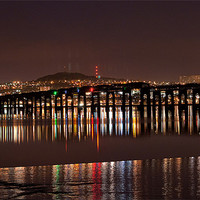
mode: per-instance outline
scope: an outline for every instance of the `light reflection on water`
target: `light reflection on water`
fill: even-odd
[[[190,157],[188,158],[171,158],[159,159],[139,160],[129,161],[107,162],[74,164],[28,167],[4,168],[0,168],[0,184],[1,198],[5,199],[9,198],[18,199],[39,199],[37,198],[50,199],[76,198],[83,199],[165,199],[184,199],[188,198],[193,199],[200,199],[200,157]]]
[[[108,122],[105,116],[103,109],[102,111],[100,120],[95,112],[93,117],[88,111],[86,123],[82,115],[80,116],[75,115],[72,121],[72,117],[64,120],[59,119],[35,120],[30,119],[22,120],[18,120],[14,119],[10,120],[0,120],[0,142],[10,142],[19,143],[32,141],[34,142],[38,141],[42,141],[71,140],[77,140],[79,141],[91,138],[94,139],[94,137],[98,140],[99,137],[106,136],[125,136],[127,135],[135,138],[139,136],[153,134],[158,134],[160,133],[164,135],[169,134],[178,134],[176,135],[187,134],[191,135],[194,134],[199,134],[200,130],[199,123],[199,111],[198,109],[195,116],[193,116],[192,111],[192,106],[188,106],[189,115],[185,116],[185,111],[179,112],[178,106],[175,106],[175,114],[173,118],[170,111],[168,111],[168,118],[167,119],[164,105],[161,111],[161,115],[159,118],[159,112],[157,107],[156,110],[156,116],[148,118],[147,117],[141,118],[140,113],[137,109],[133,109],[132,119],[129,119],[129,115],[127,110],[126,115],[125,123],[123,124],[122,111],[118,108],[115,115],[116,119],[110,118]],[[143,115],[146,116],[147,109]],[[110,116],[112,116],[112,112],[110,112]],[[71,113],[68,114],[71,116]]]
[[[115,120],[112,117],[113,113],[111,111],[109,122],[106,118],[105,111],[102,111],[100,120],[96,114],[87,113],[86,123],[82,115],[78,117],[76,111],[72,121],[72,113],[69,113],[70,118],[63,120],[58,119],[46,120],[0,120],[0,166],[16,166],[43,165],[42,166],[0,168],[0,199],[12,198],[15,199],[61,199],[65,198],[94,199],[153,199],[157,198],[172,199],[181,199],[185,198],[196,199],[200,199],[200,157],[197,157],[200,153],[199,147],[200,143],[199,136],[199,109],[194,116],[192,106],[188,106],[188,116],[185,116],[185,111],[180,112],[177,106],[175,108],[173,117],[171,111],[165,112],[164,105],[160,115],[157,107],[155,116],[141,118],[139,110],[133,108],[132,119],[129,119],[129,114],[127,110],[124,124],[123,115],[120,109],[117,109]],[[176,157],[181,156],[190,158],[172,158],[140,160],[133,160],[138,159],[172,157]],[[46,166],[47,164],[64,163],[81,163],[83,164],[50,165]],[[95,161],[127,160],[133,161],[100,162]],[[145,110],[144,116],[148,116],[147,115]]]
[[[196,156],[200,155],[200,151],[198,147],[200,143],[198,139],[199,135],[199,110],[196,110],[196,114],[194,117],[192,106],[188,106],[188,116],[185,116],[185,111],[180,111],[177,105],[174,110],[174,117],[169,109],[167,114],[164,105],[160,111],[156,106],[156,112],[154,116],[151,111],[151,118],[147,118],[147,108],[144,109],[144,118],[141,117],[141,113],[137,108],[133,108],[132,119],[129,119],[129,112],[127,108],[124,122],[121,108],[116,108],[115,119],[111,117],[108,122],[105,113],[105,109],[103,109],[99,119],[96,111],[93,116],[88,110],[86,121],[82,115],[78,116],[75,111],[72,119],[72,113],[68,113],[69,118],[64,120],[58,119],[34,120],[30,119],[20,120],[13,119],[0,121],[0,167],[15,166],[40,165],[82,162],[94,162],[101,161],[155,158],[187,156]],[[188,136],[186,137],[181,137],[178,141],[176,136]],[[170,136],[163,139],[157,136]],[[114,116],[111,108],[110,110],[110,116]],[[193,135],[192,139],[187,137]],[[189,142],[193,146],[188,146]],[[153,106],[150,110],[153,111]]]

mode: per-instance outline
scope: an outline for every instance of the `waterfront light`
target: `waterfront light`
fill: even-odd
[[[59,93],[56,91],[54,91],[53,94],[56,95]]]

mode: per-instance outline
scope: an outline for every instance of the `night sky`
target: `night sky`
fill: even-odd
[[[71,71],[84,73],[88,75],[94,75],[95,71],[95,65],[99,64],[101,75],[106,77],[127,78],[137,80],[177,81],[180,75],[185,75],[200,74],[200,2],[112,2],[86,2],[79,1],[75,2],[0,2],[0,82],[15,80],[32,80],[47,74],[51,74],[62,71],[64,66],[71,66]]]

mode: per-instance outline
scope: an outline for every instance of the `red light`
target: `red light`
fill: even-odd
[[[94,88],[90,88],[90,92],[93,92],[94,90]]]
[[[96,64],[96,78],[98,78],[98,66]]]

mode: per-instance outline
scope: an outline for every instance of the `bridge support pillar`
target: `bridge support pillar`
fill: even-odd
[[[50,115],[50,119],[52,119],[52,96],[50,94],[49,98],[50,100],[49,111]]]
[[[66,114],[65,118],[66,118],[68,122],[68,96],[66,95],[65,99],[66,97],[66,105],[65,106],[66,110],[64,111],[66,111],[65,116]]]
[[[91,113],[93,117],[94,115],[94,108],[95,110],[94,105],[94,96],[92,92],[91,99]]]
[[[100,113],[101,113],[100,110],[101,112],[100,107],[100,93],[97,93],[97,111],[99,120],[100,122],[100,116],[101,118]]]
[[[185,128],[187,131],[188,127],[188,101],[187,90],[184,91],[185,99],[185,107],[184,105],[185,109]]]
[[[17,114],[16,113],[16,98],[14,98],[13,101],[14,102],[13,107],[13,115]]]
[[[174,119],[175,111],[174,113],[175,109],[175,105],[174,96],[174,92],[172,89],[171,94],[172,102],[171,100],[172,108],[171,110],[172,114],[172,130],[174,130]]]
[[[57,109],[58,111],[57,102],[57,97],[56,95],[54,99],[55,101],[55,116],[53,117],[57,118]]]
[[[46,106],[47,102],[47,98],[45,94],[44,99],[44,117],[46,120],[47,112],[47,104]]]
[[[71,100],[72,98],[71,106],[72,120],[72,132],[74,129],[73,126],[74,128],[73,122],[74,124],[74,100],[73,95],[72,93]]]
[[[80,110],[81,112],[80,103],[80,94],[78,94],[78,110],[77,108],[78,112],[78,119],[80,116]]]
[[[63,97],[61,93],[60,99],[60,103],[61,115],[61,119],[63,119]]]
[[[147,124],[148,132],[150,132],[151,128],[151,103],[150,94],[150,90],[148,90],[147,93]]]
[[[133,112],[132,109],[132,100],[131,89],[129,92],[129,125],[130,123],[129,129],[129,133],[133,132],[132,131],[132,121],[133,123],[132,112]]]
[[[113,98],[112,102],[113,108],[112,107],[113,111],[113,121],[114,127],[113,128],[115,129],[116,116],[116,112],[115,101],[115,94],[113,91],[112,96],[112,100]],[[124,111],[123,112],[124,114]]]
[[[84,92],[84,98],[83,96],[84,100],[84,122],[86,125],[87,119],[87,111],[86,98],[86,94]]]
[[[139,105],[140,112],[141,126],[141,133],[145,132],[144,131],[144,99],[143,98],[144,94],[142,89],[141,88],[140,97],[140,107]]]
[[[7,116],[8,118],[10,114],[9,111],[9,99],[7,99]]]
[[[25,105],[24,111],[24,115],[25,119],[27,119],[28,111],[28,107],[27,98],[25,98],[25,103],[24,107]]]
[[[197,114],[196,109],[196,92],[194,89],[193,91],[192,106],[193,121],[193,127],[195,132],[197,128],[196,119],[196,112]]]
[[[110,93],[106,92],[106,113],[107,123],[108,128],[109,126],[109,94]]]
[[[156,104],[155,95],[155,91],[153,91],[153,109],[152,110],[153,114],[152,112],[153,118],[153,127],[155,127],[156,121]],[[153,129],[154,131],[154,128]]]

